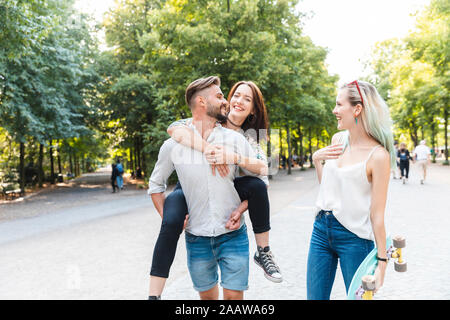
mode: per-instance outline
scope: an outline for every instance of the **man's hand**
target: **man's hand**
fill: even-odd
[[[183,230],[185,229],[188,222],[189,217],[189,213],[188,215],[187,213],[184,221]]]
[[[231,230],[235,230],[239,229],[240,225],[240,221],[242,213],[238,211],[233,211],[231,214],[231,215],[225,226],[227,229]]]

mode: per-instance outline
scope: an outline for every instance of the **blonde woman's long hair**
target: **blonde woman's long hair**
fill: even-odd
[[[363,106],[361,114],[361,121],[366,133],[383,145],[390,155],[391,165],[392,169],[396,167],[396,156],[394,148],[394,142],[392,130],[392,122],[387,104],[379,94],[376,88],[371,84],[367,82],[358,80],[357,82],[360,90],[360,94],[355,83],[347,84],[340,88],[342,89],[347,88],[348,98],[353,107],[360,103]],[[348,144],[348,133],[346,136],[345,146]]]

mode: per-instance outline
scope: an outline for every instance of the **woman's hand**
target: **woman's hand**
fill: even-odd
[[[318,150],[313,154],[312,159],[314,162],[319,161],[334,159],[338,159],[338,158],[343,152],[343,145],[341,144],[335,144],[323,148]]]
[[[237,160],[238,156],[236,153],[230,151],[226,148],[223,146],[218,145],[214,145],[207,148],[204,153],[206,158],[209,163],[213,165],[222,164],[235,164]]]
[[[386,268],[387,266],[387,262],[379,261],[376,269],[374,274],[375,278],[375,289],[374,293],[376,293],[382,286],[384,282]]]
[[[236,210],[232,212],[230,217],[228,221],[227,222],[225,227],[230,230],[235,230],[239,229],[240,225],[240,222],[242,213]]]
[[[223,146],[215,145],[211,146],[209,146],[205,151],[205,156],[207,161],[211,164],[235,164],[238,158],[237,154],[229,150]]]
[[[216,168],[221,177],[225,177],[229,174],[230,170],[227,163],[220,163],[223,161],[218,161],[218,159],[222,159],[220,158],[226,156],[224,157],[230,156],[226,154],[226,152],[223,147],[218,146],[214,145],[209,145],[205,148],[204,153],[207,160],[211,165],[212,170],[212,174],[215,175]]]

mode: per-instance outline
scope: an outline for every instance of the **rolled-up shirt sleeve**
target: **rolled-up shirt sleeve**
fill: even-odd
[[[167,188],[167,181],[170,176],[175,169],[173,162],[171,158],[171,151],[173,143],[170,138],[164,142],[159,151],[158,158],[152,173],[149,179],[149,185],[148,194],[160,193],[164,192]]]
[[[236,144],[236,148],[235,151],[243,156],[247,157],[250,159],[256,159],[260,160],[262,159],[258,159],[257,154],[252,146],[247,139],[242,136],[242,139],[239,139],[239,143]],[[260,178],[262,180],[268,185],[268,180],[267,176],[259,175],[240,167],[236,166],[237,167],[237,171],[236,176],[240,175],[238,173],[240,169],[244,175],[248,176],[252,176]]]
[[[176,121],[171,123],[168,128],[170,128],[180,126],[187,126],[192,122],[192,118],[186,118],[188,119],[184,119],[178,120]]]

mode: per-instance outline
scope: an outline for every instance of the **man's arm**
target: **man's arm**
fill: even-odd
[[[160,193],[155,193],[151,194],[151,198],[155,207],[162,219],[163,217],[163,210],[165,198],[165,196],[164,192]]]
[[[248,208],[248,200],[243,200],[245,201],[242,201],[238,208],[237,208],[232,212],[228,221],[227,222],[225,227],[230,230],[235,230],[239,229],[241,216]]]
[[[149,187],[148,194],[150,194],[154,205],[161,217],[163,217],[163,210],[164,202],[165,198],[164,193],[167,187],[167,180],[174,170],[174,166],[171,157],[171,151],[173,142],[170,139],[165,141],[161,147],[158,155],[158,159],[149,180]]]

